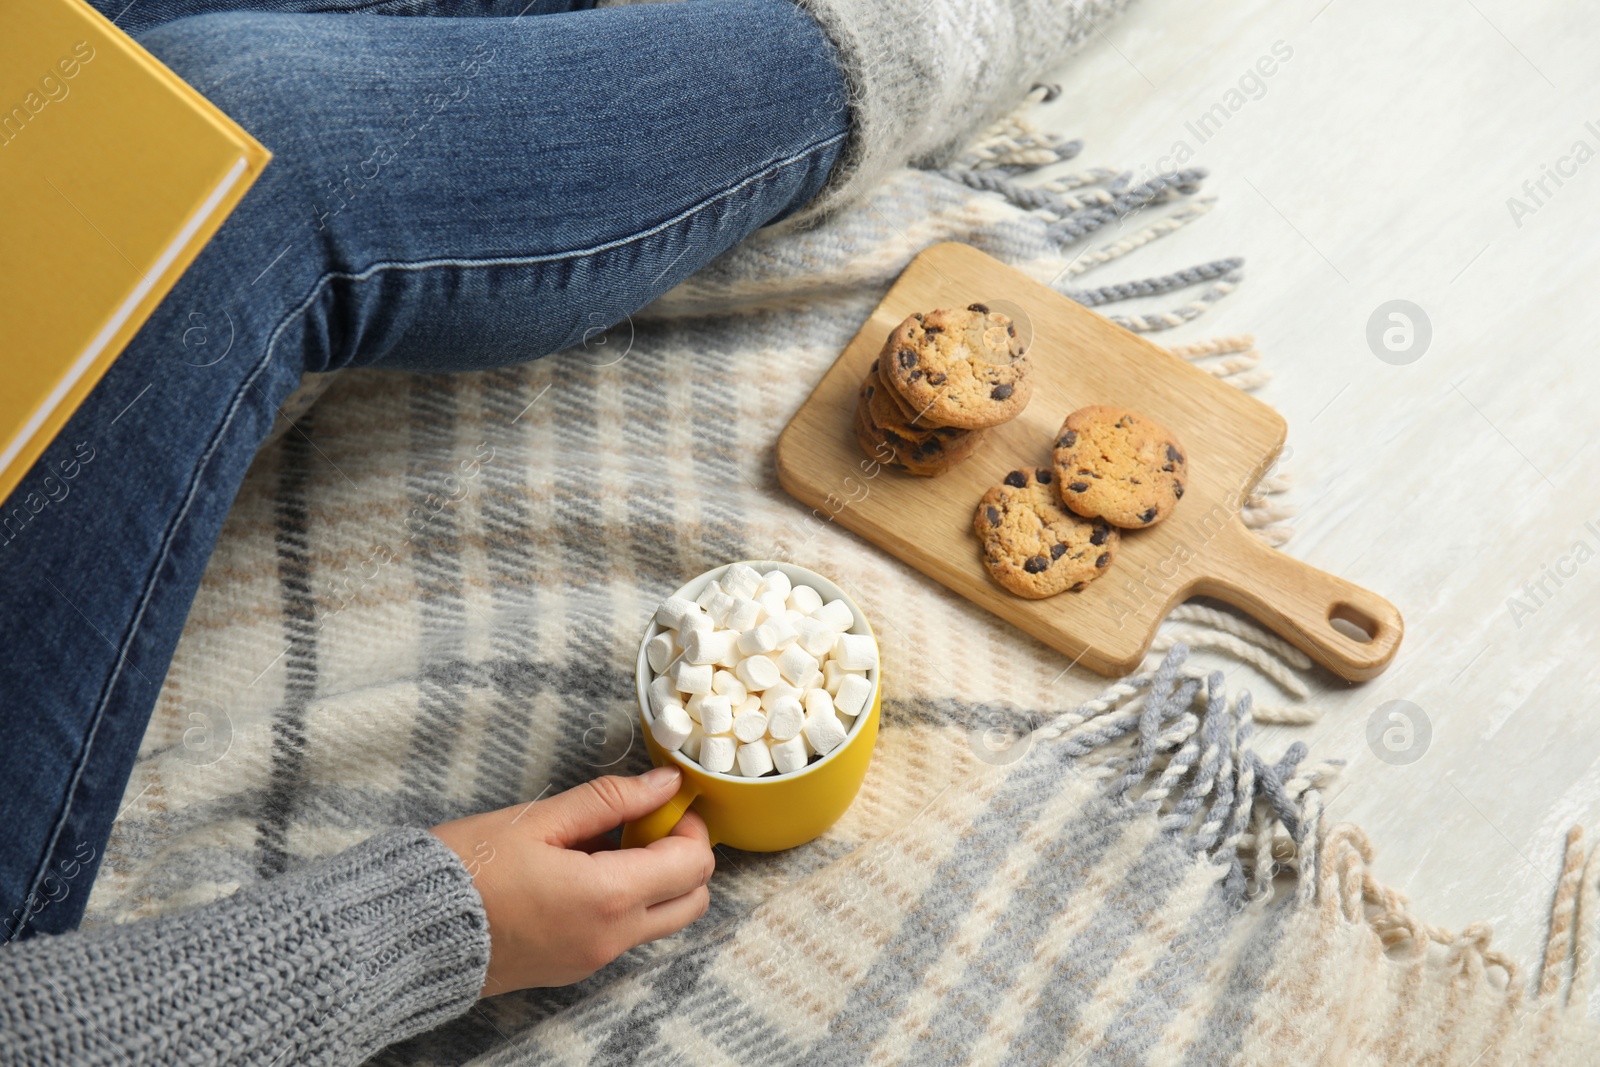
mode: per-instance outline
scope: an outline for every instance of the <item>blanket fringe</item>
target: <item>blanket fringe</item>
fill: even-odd
[[[1033,105],[1054,98],[1055,86],[1036,86],[1023,105],[979,134],[959,159],[932,172],[970,189],[997,194],[1011,204],[1046,220],[1048,236],[1064,250],[1110,227],[1123,228],[1140,214],[1199,192],[1208,172],[1201,168],[1189,168],[1156,175],[1136,184],[1133,172],[1095,167],[1035,182],[1036,171],[1079,156],[1084,144],[1041,129],[1026,115]],[[1174,328],[1196,319],[1236,288],[1242,278],[1242,258],[1232,257],[1214,260],[1165,275],[1089,289],[1073,288],[1064,283],[1152,242],[1170,235],[1211,210],[1213,199],[1188,202],[1162,218],[1099,248],[1080,252],[1051,284],[1067,296],[1090,307],[1155,296],[1204,284],[1208,286],[1192,300],[1164,312],[1110,316],[1112,320],[1137,333]]]
[[[1571,828],[1551,908],[1545,950],[1536,986],[1524,987],[1517,962],[1492,946],[1492,926],[1477,921],[1456,932],[1424,921],[1404,894],[1379,882],[1372,872],[1373,847],[1364,831],[1350,823],[1323,827],[1323,790],[1342,770],[1342,760],[1308,762],[1306,745],[1296,742],[1273,764],[1252,747],[1254,713],[1250,692],[1241,691],[1229,701],[1221,671],[1203,673],[1187,666],[1188,646],[1175,639],[1155,669],[1126,678],[1074,710],[1055,717],[1032,731],[1032,741],[1065,745],[1072,756],[1094,756],[1087,772],[1103,780],[1105,793],[1153,813],[1162,828],[1229,869],[1224,879],[1251,901],[1292,891],[1298,904],[1318,907],[1325,916],[1370,928],[1391,960],[1413,963],[1442,948],[1441,964],[1450,972],[1482,979],[1495,970],[1504,978],[1495,984],[1513,1003],[1531,995],[1540,1006],[1585,1008],[1594,980],[1596,951],[1600,949],[1600,847],[1586,851],[1582,828]],[[1295,649],[1225,613],[1191,603],[1176,610],[1176,622],[1201,623],[1247,646],[1297,664],[1305,658]]]

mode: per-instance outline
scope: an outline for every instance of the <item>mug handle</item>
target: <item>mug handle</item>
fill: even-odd
[[[663,838],[670,833],[700,794],[700,786],[685,773],[675,796],[655,811],[624,825],[621,843],[622,848],[643,847]]]

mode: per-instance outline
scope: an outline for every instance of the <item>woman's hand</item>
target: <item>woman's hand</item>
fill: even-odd
[[[471,873],[487,912],[491,941],[491,959],[481,997],[524,988],[563,985],[582,980],[631,947],[672,934],[699,919],[707,909],[714,858],[704,823],[694,811],[687,813],[670,835],[643,848],[621,849],[602,836],[622,823],[655,811],[675,794],[681,774],[676,767],[662,767],[633,778],[606,775],[548,799],[443,823],[431,831],[460,857]]]

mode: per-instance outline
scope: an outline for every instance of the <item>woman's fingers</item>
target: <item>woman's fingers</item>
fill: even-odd
[[[708,884],[716,863],[704,824],[697,814],[689,812],[670,835],[642,848],[633,848],[595,855],[595,861],[602,864],[610,877],[615,878],[625,897],[643,908],[676,898]]]
[[[640,944],[676,933],[701,918],[709,908],[710,892],[708,887],[700,886],[681,896],[655,904],[646,909],[641,928]]]
[[[548,843],[564,847],[589,840],[610,830],[627,821],[639,818],[661,807],[674,795],[681,777],[679,769],[670,766],[657,768],[638,777],[605,776],[582,784],[538,803],[538,817]]]

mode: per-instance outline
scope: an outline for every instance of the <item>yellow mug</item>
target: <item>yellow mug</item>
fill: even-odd
[[[799,771],[751,779],[707,770],[680,752],[666,750],[654,739],[647,688],[654,675],[646,655],[646,645],[663,627],[652,618],[641,643],[636,667],[637,693],[645,743],[655,766],[676,764],[683,772],[678,792],[665,806],[624,826],[623,847],[644,846],[667,835],[691,807],[703,818],[712,842],[750,851],[776,851],[799,846],[821,835],[840,818],[856,797],[867,771],[878,730],[881,700],[881,667],[866,673],[872,687],[867,710],[856,718],[842,744]],[[743,561],[758,571],[783,570],[794,584],[810,585],[827,601],[838,598],[849,606],[855,619],[851,632],[876,637],[859,607],[833,582],[807,569],[777,561]],[[707,572],[681,587],[674,595],[694,600],[733,563]]]

